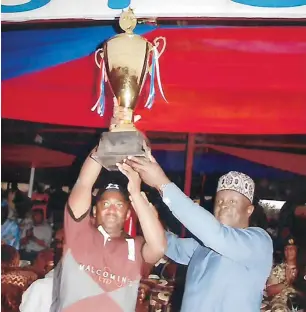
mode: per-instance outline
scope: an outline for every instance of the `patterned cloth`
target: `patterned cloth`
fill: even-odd
[[[1,239],[4,243],[13,247],[19,250],[20,244],[20,231],[18,225],[14,220],[8,219],[7,219],[3,225],[1,227]]]
[[[253,180],[248,176],[240,172],[232,171],[224,175],[219,179],[217,188],[217,192],[224,190],[232,190],[237,192],[243,195],[251,201],[249,202],[253,202],[254,192],[255,188],[255,184]]]
[[[25,290],[37,279],[37,275],[33,272],[25,269],[19,268],[11,268],[6,271],[2,272],[1,279],[1,308],[7,309],[7,311],[15,312],[19,312],[19,307],[21,300],[22,295]]]
[[[278,294],[273,297],[270,304],[273,312],[287,312],[291,310],[287,307],[287,302],[290,294],[295,294],[296,290],[292,287],[291,286],[287,286]],[[286,279],[286,264],[284,263],[280,263],[282,264],[277,265],[273,268],[270,276],[268,280],[267,286],[274,285],[282,283],[284,283]]]

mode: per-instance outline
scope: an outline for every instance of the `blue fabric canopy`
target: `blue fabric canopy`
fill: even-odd
[[[254,178],[275,178],[282,179],[294,177],[295,174],[270,167],[258,164],[236,157],[224,154],[217,154],[209,154],[195,155],[194,159],[193,170],[196,173],[207,174],[211,174],[227,172],[233,170],[244,172]],[[157,160],[166,171],[180,172],[184,172],[185,168],[185,152],[180,152],[157,151],[153,153]]]
[[[94,52],[101,43],[113,36],[117,34],[115,30],[112,26],[91,26],[93,27],[50,29],[13,31],[1,32],[2,45],[1,49],[2,55],[2,67],[1,72],[2,76],[2,80],[4,80],[41,70],[75,60],[89,55]],[[155,26],[140,25],[136,28],[135,33],[142,35],[155,29]]]

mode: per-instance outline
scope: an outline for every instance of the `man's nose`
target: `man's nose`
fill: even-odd
[[[228,209],[228,205],[225,203],[221,205],[221,209],[224,210]]]
[[[109,207],[109,211],[116,211],[116,205],[115,204],[111,204]]]

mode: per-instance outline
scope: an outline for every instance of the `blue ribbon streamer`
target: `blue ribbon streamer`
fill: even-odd
[[[104,61],[102,61],[101,65],[102,67],[101,71],[102,69],[101,86],[100,103],[100,116],[103,116],[105,111],[105,68]]]
[[[152,108],[155,96],[155,76],[156,58],[154,54],[153,53],[152,60],[152,68],[150,84],[150,90],[149,94],[148,99],[145,105],[146,108],[150,109]]]

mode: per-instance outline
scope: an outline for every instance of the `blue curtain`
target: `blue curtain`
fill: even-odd
[[[2,43],[1,47],[2,57],[2,63],[1,74],[3,80],[38,71],[54,66],[78,59],[89,55],[94,52],[101,43],[113,36],[117,34],[115,30],[112,26],[91,26],[93,27],[32,30],[11,31],[1,32]],[[136,33],[141,35],[149,32],[157,28],[153,26],[139,25],[136,29]]]

